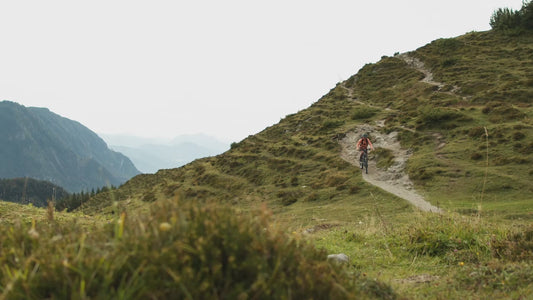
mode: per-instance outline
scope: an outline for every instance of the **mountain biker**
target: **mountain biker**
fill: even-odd
[[[362,159],[362,155],[363,157],[364,150],[366,150],[369,145],[372,151],[374,149],[373,145],[368,137],[368,133],[364,133],[360,139],[358,141],[356,145],[357,150],[359,150],[361,151],[360,158],[360,162]]]

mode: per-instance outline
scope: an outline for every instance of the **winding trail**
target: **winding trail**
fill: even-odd
[[[420,81],[431,85],[437,86],[439,91],[447,85],[441,82],[435,81],[434,76],[430,69],[426,67],[422,61],[417,58],[411,56],[406,53],[401,54],[396,57],[406,62],[408,66],[424,74],[426,76]],[[453,86],[452,90],[444,93],[453,95],[458,96],[457,93],[460,88],[457,86]]]
[[[380,126],[362,125],[355,130],[347,133],[345,138],[339,141],[342,147],[341,157],[351,164],[359,168],[359,151],[356,150],[356,144],[362,133],[367,132],[372,136],[374,148],[385,148],[391,150],[394,156],[394,162],[392,166],[385,170],[377,168],[375,160],[371,158],[369,161],[369,167],[368,174],[362,173],[365,181],[408,201],[421,210],[424,211],[441,213],[442,210],[426,201],[423,196],[417,193],[413,186],[413,183],[405,172],[406,163],[410,155],[410,151],[401,148],[400,144],[397,140],[397,132],[392,132],[388,134],[383,134],[377,128]]]
[[[375,160],[370,156],[368,174],[362,172],[364,180],[409,202],[419,209],[423,211],[439,213],[444,213],[441,209],[428,202],[415,190],[412,182],[409,178],[405,171],[407,161],[411,154],[411,151],[402,148],[397,138],[398,132],[393,132],[386,134],[381,132],[380,128],[384,127],[384,120],[378,120],[375,125],[371,125],[367,124],[359,126],[354,130],[347,133],[345,137],[338,142],[342,145],[341,155],[342,158],[359,169],[359,152],[356,148],[357,142],[361,135],[366,132],[370,134],[375,148],[383,148],[391,150],[394,157],[394,161],[393,165],[386,169],[377,168]],[[446,85],[433,80],[433,75],[429,69],[418,59],[402,53],[398,58],[404,60],[408,66],[414,68],[426,76],[420,81],[436,86],[440,89]],[[442,136],[434,136],[439,142],[438,149],[443,148]],[[354,91],[342,85],[348,92],[351,99]],[[370,104],[352,99],[360,104],[372,106]],[[458,88],[455,87],[450,93],[455,93]]]

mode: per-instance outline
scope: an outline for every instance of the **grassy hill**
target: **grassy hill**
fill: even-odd
[[[116,196],[120,199],[139,199],[148,201],[179,195],[184,198],[215,199],[234,204],[243,205],[265,201],[281,210],[289,210],[294,204],[319,205],[350,199],[364,202],[379,191],[364,183],[356,170],[339,157],[340,147],[337,141],[360,124],[373,124],[380,119],[384,121],[384,132],[398,131],[402,146],[414,152],[408,163],[408,174],[429,201],[453,211],[476,211],[482,199],[484,212],[509,218],[520,217],[531,199],[533,173],[530,167],[533,160],[533,97],[533,35],[510,37],[493,31],[467,34],[458,38],[437,40],[407,55],[421,60],[439,82],[444,83],[441,87],[423,82],[424,75],[398,56],[384,57],[379,63],[366,65],[356,75],[338,85],[309,108],[288,116],[275,125],[232,146],[231,150],[216,157],[198,160],[182,168],[161,171],[154,175],[139,176],[126,183]],[[103,195],[94,199],[89,209],[110,205],[109,197]],[[399,211],[400,200],[397,207],[389,207],[393,211]],[[436,152],[437,142],[443,144]]]
[[[155,174],[136,176],[118,189],[98,194],[78,211],[106,225],[87,236],[78,224],[67,229],[48,218],[39,225],[21,224],[23,233],[39,227],[47,236],[45,249],[55,249],[52,240],[60,234],[64,251],[52,257],[36,250],[15,251],[20,263],[4,253],[0,261],[11,263],[0,275],[0,293],[7,296],[13,290],[23,295],[46,295],[46,287],[29,288],[36,282],[62,286],[57,281],[69,282],[62,295],[102,297],[101,286],[111,291],[106,296],[129,296],[164,297],[166,292],[177,292],[184,297],[253,298],[285,297],[350,298],[516,298],[533,296],[533,230],[532,173],[533,149],[533,34],[527,33],[512,36],[493,31],[471,33],[452,39],[440,39],[409,53],[382,58],[378,63],[366,65],[355,75],[335,87],[307,109],[285,117],[279,123],[235,144],[225,154],[195,161],[178,169],[161,170]],[[444,214],[422,213],[406,201],[364,182],[359,169],[341,158],[339,140],[362,125],[371,125],[382,124],[380,132],[397,132],[402,147],[412,152],[406,169],[416,188],[429,202],[447,210]],[[348,253],[351,262],[341,268],[324,263],[326,253]],[[32,245],[36,239],[12,234],[2,245]],[[231,272],[231,268],[249,275],[248,281]],[[385,151],[376,151],[376,160],[387,159]],[[422,62],[433,78],[421,71],[418,62]],[[47,267],[40,255],[52,261]],[[324,281],[319,284],[304,274]],[[166,278],[157,283],[149,278]],[[35,271],[38,264],[46,271]]]

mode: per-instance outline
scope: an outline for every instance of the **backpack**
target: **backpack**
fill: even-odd
[[[368,142],[368,138],[363,138],[361,139],[360,148],[365,149],[366,149],[369,143]]]

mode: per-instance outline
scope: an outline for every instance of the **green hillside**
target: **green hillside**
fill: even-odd
[[[430,202],[452,211],[475,211],[482,200],[485,212],[511,218],[521,215],[531,199],[533,173],[530,166],[533,161],[533,110],[531,106],[533,93],[533,37],[529,35],[510,37],[493,31],[467,34],[458,38],[437,40],[413,52],[392,57],[384,57],[378,63],[366,65],[354,76],[338,85],[309,108],[288,116],[275,125],[232,146],[231,150],[216,157],[199,160],[179,169],[163,170],[154,175],[141,175],[126,183],[116,196],[120,199],[133,198],[149,201],[179,195],[186,198],[222,200],[233,204],[246,205],[265,201],[284,212],[296,204],[317,206],[338,201],[354,201],[359,212],[371,194],[381,193],[365,183],[354,168],[340,158],[339,140],[362,124],[373,124],[377,121],[384,121],[383,133],[397,131],[402,146],[413,151],[407,170],[417,189],[423,192]],[[425,75],[405,62],[404,56],[420,59],[434,75],[434,80],[443,83],[441,87],[421,81]],[[387,207],[393,211],[411,211],[402,201],[387,202]],[[89,209],[109,205],[108,196],[95,198]],[[436,152],[437,142],[444,144]]]
[[[218,156],[197,160],[183,167],[134,177],[119,188],[97,194],[72,214],[24,208],[16,219],[11,208],[0,202],[1,244],[0,299],[39,298],[107,298],[260,299],[479,299],[527,299],[533,297],[533,189],[530,184],[533,179],[533,32],[527,30],[504,29],[469,33],[456,38],[440,39],[411,52],[383,58],[375,64],[368,64],[306,109],[285,117],[278,123],[233,145],[229,151]],[[423,212],[406,200],[369,183],[357,166],[343,155],[349,137],[356,136],[366,130],[377,144],[384,137],[395,137],[408,158],[404,171],[413,182],[413,188],[433,205],[442,208],[442,213]],[[370,158],[379,166],[374,172],[385,172],[396,166],[398,157],[386,147],[377,147]],[[339,265],[325,261],[328,254],[347,253],[350,262]]]

